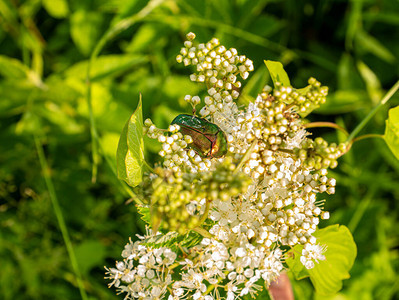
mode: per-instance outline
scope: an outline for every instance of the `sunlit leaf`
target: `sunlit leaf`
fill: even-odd
[[[28,77],[29,69],[28,67],[23,64],[22,63],[22,62],[16,59],[1,55],[0,56],[0,74],[8,78],[17,78],[19,79]]]
[[[307,270],[300,262],[300,255],[297,254],[302,252],[303,246],[299,245],[295,246],[293,252],[294,258],[289,258],[286,261],[294,275],[297,279],[301,279],[305,277],[309,276],[314,286],[317,293],[323,295],[330,295],[339,291],[342,287],[342,280],[350,278],[349,272],[354,262],[357,251],[352,235],[346,226],[333,225],[319,230],[313,235],[317,238],[317,242],[322,245],[326,245],[327,249],[324,254],[327,260],[316,262],[314,268]]]
[[[167,96],[172,103],[175,103],[176,99],[183,98],[187,94],[192,94],[190,95],[196,94],[200,91],[201,87],[187,78],[187,76],[182,76],[174,75],[170,76],[166,79],[162,88],[162,92]]]
[[[32,110],[27,110],[23,115],[16,125],[16,129],[15,130],[16,134],[37,134],[43,130],[42,122],[39,116],[31,111]]]
[[[276,87],[276,82],[280,82],[283,86],[291,86],[289,78],[283,67],[283,66],[280,62],[267,60],[265,61],[264,61],[267,67],[273,82]]]
[[[99,83],[92,83],[92,96],[93,114],[96,119],[98,125],[98,129],[104,131],[111,131],[120,134],[120,133],[126,122],[126,121],[130,116],[129,107],[125,105],[119,101],[120,99],[113,98],[112,92],[108,83],[101,84]],[[89,112],[84,98],[80,98],[78,104],[78,112],[84,117],[89,117]],[[133,94],[132,92],[130,95],[130,102]]]
[[[144,156],[143,126],[142,113],[142,103],[141,98],[136,109],[124,127],[120,138],[117,151],[117,171],[119,179],[126,181],[131,186],[137,186],[142,180]]]
[[[69,12],[68,2],[65,0],[43,0],[42,3],[45,8],[49,14],[50,15],[55,18],[63,18],[67,16]]]
[[[154,46],[159,40],[167,28],[167,27],[162,24],[154,23],[147,24],[143,24],[134,35],[131,42],[126,46],[125,51],[128,52],[135,52],[146,51],[149,46]]]
[[[390,108],[388,118],[386,121],[386,126],[385,131],[384,138],[388,146],[397,159],[399,160],[399,106],[396,107],[391,109]]]
[[[110,158],[109,164],[110,162],[114,168],[115,166],[116,168],[116,163],[114,158],[116,157],[118,141],[119,141],[120,135],[116,133],[112,132],[106,132],[100,137],[101,148],[104,155]]]
[[[72,39],[82,54],[86,55],[86,56],[90,54],[100,36],[103,19],[101,15],[95,12],[91,12],[84,10],[78,10],[72,14],[70,18],[71,30],[70,29]]]
[[[95,63],[91,67],[91,80],[94,81],[107,77],[118,75],[132,67],[145,62],[149,60],[144,55],[125,54],[121,54],[119,55],[104,55],[96,58]],[[85,79],[88,65],[88,61],[82,61],[72,66],[65,71],[65,76],[71,77]]]
[[[43,105],[37,107],[35,111],[37,115],[49,122],[53,126],[58,129],[62,132],[66,134],[77,134],[83,132],[84,128],[83,124],[77,122],[76,118],[65,112],[67,106],[59,105],[50,101],[46,101]]]
[[[153,122],[162,128],[164,128],[168,127],[171,121],[178,115],[185,112],[175,110],[171,107],[164,105],[160,104],[156,109],[154,109],[153,117],[152,118]]]

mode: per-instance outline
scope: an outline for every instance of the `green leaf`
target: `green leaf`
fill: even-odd
[[[289,78],[283,67],[283,65],[279,62],[267,60],[265,60],[266,67],[267,67],[274,84],[276,87],[276,82],[280,82],[283,86],[291,86]]]
[[[117,170],[118,178],[127,182],[131,186],[133,187],[139,184],[142,180],[144,157],[143,125],[142,114],[142,103],[141,96],[136,110],[129,119],[124,127],[118,144],[117,153]]]
[[[13,79],[6,80],[0,81],[0,116],[8,113],[12,114],[14,110],[24,110],[24,106],[26,105],[27,101],[31,95],[37,91],[29,82],[25,80]]]
[[[88,274],[90,270],[98,266],[103,262],[106,255],[105,246],[97,240],[86,240],[79,245],[75,248],[75,252],[79,267],[80,271],[84,274]]]
[[[4,76],[4,77],[16,79],[27,78],[29,73],[29,68],[23,64],[19,60],[12,58],[6,56],[0,55],[0,74]]]
[[[247,18],[249,18],[251,23],[247,30],[250,31],[250,32],[256,34],[265,38],[270,37],[274,34],[275,34],[279,31],[285,26],[283,21],[274,16],[270,15],[259,15],[255,18],[253,18],[253,15],[247,14]],[[238,26],[242,29],[244,27]],[[252,3],[256,1],[250,1]]]
[[[168,28],[162,24],[152,23],[144,24],[140,26],[133,36],[132,41],[128,44],[124,50],[127,52],[137,52],[135,53],[146,51],[150,47],[154,47],[159,41],[161,36],[165,33]]]
[[[362,30],[358,30],[355,36],[355,39],[358,44],[360,50],[364,50],[373,54],[383,60],[389,63],[393,63],[396,59],[394,55],[380,42],[375,38],[364,31]]]
[[[387,12],[379,11],[369,11],[363,13],[363,19],[366,21],[373,23],[379,22],[384,23],[395,26],[399,25],[399,15],[394,11],[385,11]]]
[[[240,98],[241,102],[243,97],[247,104],[255,99],[256,97],[262,90],[269,77],[268,73],[265,68],[265,66],[261,65],[254,73],[249,79],[243,88],[239,100]]]
[[[63,18],[67,16],[69,12],[69,9],[68,4],[66,0],[43,0],[42,3],[44,7],[49,14],[50,15],[55,18]]]
[[[399,160],[399,106],[396,107],[389,110],[388,118],[386,121],[386,126],[385,131],[384,138],[388,146],[397,159]]]
[[[328,95],[326,103],[321,106],[316,111],[317,113],[324,114],[333,114],[346,113],[363,109],[368,105],[369,101],[367,93],[363,90],[337,90],[336,92]]]
[[[112,167],[115,171],[116,169],[116,162],[114,158],[116,157],[117,147],[120,135],[118,133],[110,132],[106,132],[101,136],[100,140],[101,148],[103,155],[109,159],[109,163]]]
[[[362,79],[356,68],[356,63],[355,65],[354,58],[348,53],[343,53],[338,63],[336,76],[338,85],[337,87],[337,91],[344,90],[361,90],[365,87]]]
[[[79,10],[74,12],[70,18],[71,30],[70,29],[72,39],[82,54],[88,56],[94,47],[96,42],[100,37],[103,20],[102,16],[96,12],[90,12],[83,10]]]
[[[146,245],[156,247],[164,247],[164,246],[177,249],[179,245],[184,248],[190,248],[199,244],[203,240],[203,236],[194,231],[190,231],[186,234],[182,235],[174,231],[170,231],[164,234],[159,234],[148,238],[143,241]]]
[[[167,97],[170,102],[168,103],[174,103],[178,97],[183,99],[186,94],[196,94],[200,92],[200,87],[196,84],[187,78],[187,76],[183,76],[173,75],[166,78],[162,87],[162,91]],[[174,105],[169,105],[172,106]]]
[[[119,75],[129,69],[137,65],[149,61],[146,57],[141,55],[127,54],[123,54],[119,55],[104,55],[96,58],[95,62],[91,67],[91,80],[96,81],[106,77],[115,76]],[[88,63],[88,61],[82,61],[72,66],[65,71],[65,76],[75,78],[86,79],[86,75]]]
[[[35,134],[42,133],[43,131],[43,126],[42,121],[39,116],[30,110],[27,110],[23,115],[16,125],[15,130],[16,135],[23,134]]]
[[[150,224],[151,222],[150,207],[147,205],[137,205],[137,210],[140,215],[141,215],[141,218],[145,223]]]
[[[359,72],[363,79],[366,85],[367,90],[370,97],[374,103],[378,103],[378,101],[383,97],[382,93],[381,84],[378,78],[374,72],[363,62],[359,60],[357,63],[357,65]]]
[[[327,260],[317,262],[314,268],[307,270],[300,262],[300,255],[296,254],[302,252],[303,246],[299,245],[295,246],[292,253],[295,253],[295,257],[287,259],[286,261],[296,279],[301,279],[309,276],[317,293],[325,296],[337,293],[342,287],[342,280],[350,278],[349,272],[354,262],[357,252],[356,245],[350,232],[346,226],[333,225],[319,230],[314,235],[317,239],[318,243],[322,245],[326,245],[327,249],[324,254]]]
[[[183,241],[182,239],[181,246],[183,247],[190,248],[194,246],[199,244],[202,241],[203,237],[203,236],[194,231],[191,230],[185,235]]]
[[[181,239],[181,236],[176,232],[172,231],[165,234],[160,234],[153,236],[151,236],[143,241],[146,245],[156,247],[162,247],[166,246],[168,247],[172,246],[176,246],[178,239]]]

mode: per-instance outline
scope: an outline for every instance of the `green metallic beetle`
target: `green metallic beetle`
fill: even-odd
[[[224,133],[217,125],[210,122],[202,118],[197,117],[192,115],[181,114],[176,117],[170,124],[176,124],[180,126],[180,132],[184,135],[189,135],[194,141],[188,146],[195,151],[202,157],[223,157],[227,152],[227,141],[226,137]]]

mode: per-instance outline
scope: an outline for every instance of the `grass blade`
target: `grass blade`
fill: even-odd
[[[37,152],[45,181],[56,217],[59,226],[65,243],[71,264],[76,277],[77,284],[80,292],[81,298],[84,300],[88,299],[85,291],[82,278],[77,262],[75,254],[70,238],[66,224],[57,198],[54,186],[52,181],[48,164],[44,154],[43,149],[38,137],[36,135],[34,138]]]

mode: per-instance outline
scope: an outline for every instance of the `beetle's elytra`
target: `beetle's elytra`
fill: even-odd
[[[216,157],[216,158],[224,156],[227,152],[227,141],[226,137],[224,133],[217,125],[210,122],[202,118],[197,117],[192,115],[182,114],[176,117],[170,124],[176,124],[180,126],[180,132],[184,135],[189,135],[194,141],[188,146],[195,151],[202,157]]]

